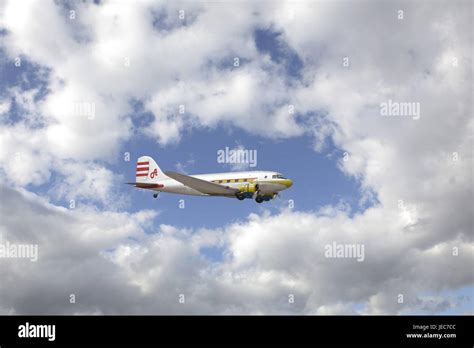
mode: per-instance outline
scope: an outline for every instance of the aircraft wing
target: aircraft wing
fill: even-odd
[[[228,187],[192,177],[174,172],[165,172],[164,174],[173,179],[204,194],[215,195],[233,195],[240,191],[237,189]]]

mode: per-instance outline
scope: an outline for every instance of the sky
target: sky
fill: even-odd
[[[150,1],[4,1],[0,2],[0,314],[473,314],[474,278],[472,143],[472,3],[468,1],[340,1],[172,2]],[[273,200],[259,204],[252,200],[186,196],[163,193],[155,200],[151,193],[124,184],[134,180],[136,159],[144,154],[153,157],[162,170],[194,174],[248,170],[277,170],[295,183]],[[257,151],[257,166],[218,162],[218,151],[228,148]],[[14,246],[37,245],[38,259],[2,257],[1,248],[7,242]],[[347,253],[332,258],[326,251],[334,245],[353,246],[364,252],[359,259]],[[382,111],[389,104],[389,115]]]

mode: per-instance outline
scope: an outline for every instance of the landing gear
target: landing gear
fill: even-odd
[[[158,197],[158,193],[154,193],[153,195],[153,199],[154,197],[155,199]]]
[[[236,195],[237,199],[242,200],[246,199],[245,198],[245,195],[244,195],[240,193],[239,193],[237,194]]]
[[[258,195],[255,199],[256,202],[258,203],[262,203],[263,202],[263,198],[259,196]]]

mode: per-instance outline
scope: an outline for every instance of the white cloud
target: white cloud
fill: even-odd
[[[156,115],[154,123],[146,134],[158,134],[160,143],[165,143],[175,140],[179,140],[180,133],[185,126],[208,127],[214,127],[224,124],[230,124],[241,128],[252,134],[274,138],[286,138],[303,134],[304,130],[295,120],[288,110],[288,104],[287,100],[289,91],[275,71],[268,73],[259,63],[243,63],[243,66],[231,71],[219,71],[212,69],[208,75],[199,80],[180,84],[156,93],[151,101],[147,104],[147,108]],[[184,106],[185,114],[178,113],[180,105]]]
[[[12,126],[0,127],[0,163],[2,163],[1,172],[3,179],[15,185],[42,184],[48,180],[50,176],[50,163],[51,159],[50,155],[42,151],[43,139],[43,130],[32,130],[20,124]]]
[[[50,195],[57,199],[61,199],[78,201],[85,200],[89,202],[98,202],[106,205],[108,209],[114,209],[123,208],[127,200],[124,195],[119,193],[119,187],[125,183],[124,178],[101,166],[91,163],[86,165],[74,163],[64,163],[58,171],[62,174],[59,180],[51,184]]]
[[[9,111],[11,104],[10,100],[8,99],[3,99],[5,100],[0,100],[0,116],[2,117]]]
[[[5,279],[15,279],[15,288],[7,281],[0,283],[0,307],[11,313],[61,313],[74,312],[78,313],[117,312],[117,308],[113,309],[117,302],[108,310],[107,303],[111,304],[109,297],[112,292],[128,298],[134,291],[132,287],[126,286],[122,275],[100,255],[99,251],[113,248],[122,240],[132,237],[138,238],[143,235],[143,231],[156,214],[150,210],[134,214],[107,212],[101,212],[85,207],[78,207],[72,210],[54,206],[43,199],[26,191],[15,191],[2,185],[1,195],[9,204],[2,204],[0,208],[2,218],[0,228],[3,240],[12,243],[38,244],[38,262],[32,262],[19,259],[2,259],[2,273]],[[69,303],[69,294],[76,294],[78,301],[76,306]],[[96,307],[95,302],[102,304]],[[40,289],[50,289],[45,292]]]
[[[278,214],[250,215],[246,220],[234,223],[222,229],[183,230],[166,224],[153,229],[151,222],[157,213],[145,211],[133,214],[95,211],[86,207],[73,210],[55,207],[34,195],[2,187],[2,196],[9,200],[9,205],[2,205],[2,237],[10,242],[39,243],[39,258],[37,264],[24,266],[19,260],[6,260],[5,274],[23,291],[14,290],[7,283],[1,289],[0,306],[16,313],[107,313],[315,313],[323,314],[352,312],[352,304],[362,304],[364,313],[401,313],[418,308],[429,313],[439,307],[419,305],[425,301],[420,292],[434,292],[465,287],[472,282],[472,272],[464,266],[472,261],[473,246],[464,236],[428,247],[421,246],[432,237],[424,232],[433,228],[429,224],[412,229],[399,218],[397,210],[390,213],[381,208],[372,208],[351,218],[345,212],[335,209],[312,213],[282,211]],[[325,245],[334,241],[341,243],[364,243],[366,256],[363,262],[352,259],[325,258]],[[224,260],[216,262],[204,255],[202,249],[208,247],[224,248]],[[54,283],[54,291],[38,298],[38,287]],[[76,306],[67,303],[68,293],[76,293],[81,299]],[[185,294],[186,306],[178,303],[179,294]],[[101,293],[116,286],[121,289],[107,293],[107,300]],[[24,212],[20,221],[14,217],[17,210]],[[404,303],[398,303],[399,293],[404,294]],[[455,245],[460,253],[456,257],[452,252]],[[125,293],[130,302],[124,306],[123,299]],[[294,303],[288,303],[289,294],[294,296]],[[95,295],[98,287],[104,290]],[[108,274],[99,280],[99,274]]]

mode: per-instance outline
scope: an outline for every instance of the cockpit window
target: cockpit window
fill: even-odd
[[[274,179],[277,178],[277,175],[272,175],[273,180]]]
[[[283,175],[279,174],[275,176],[277,177],[276,178],[282,179],[286,179]]]

